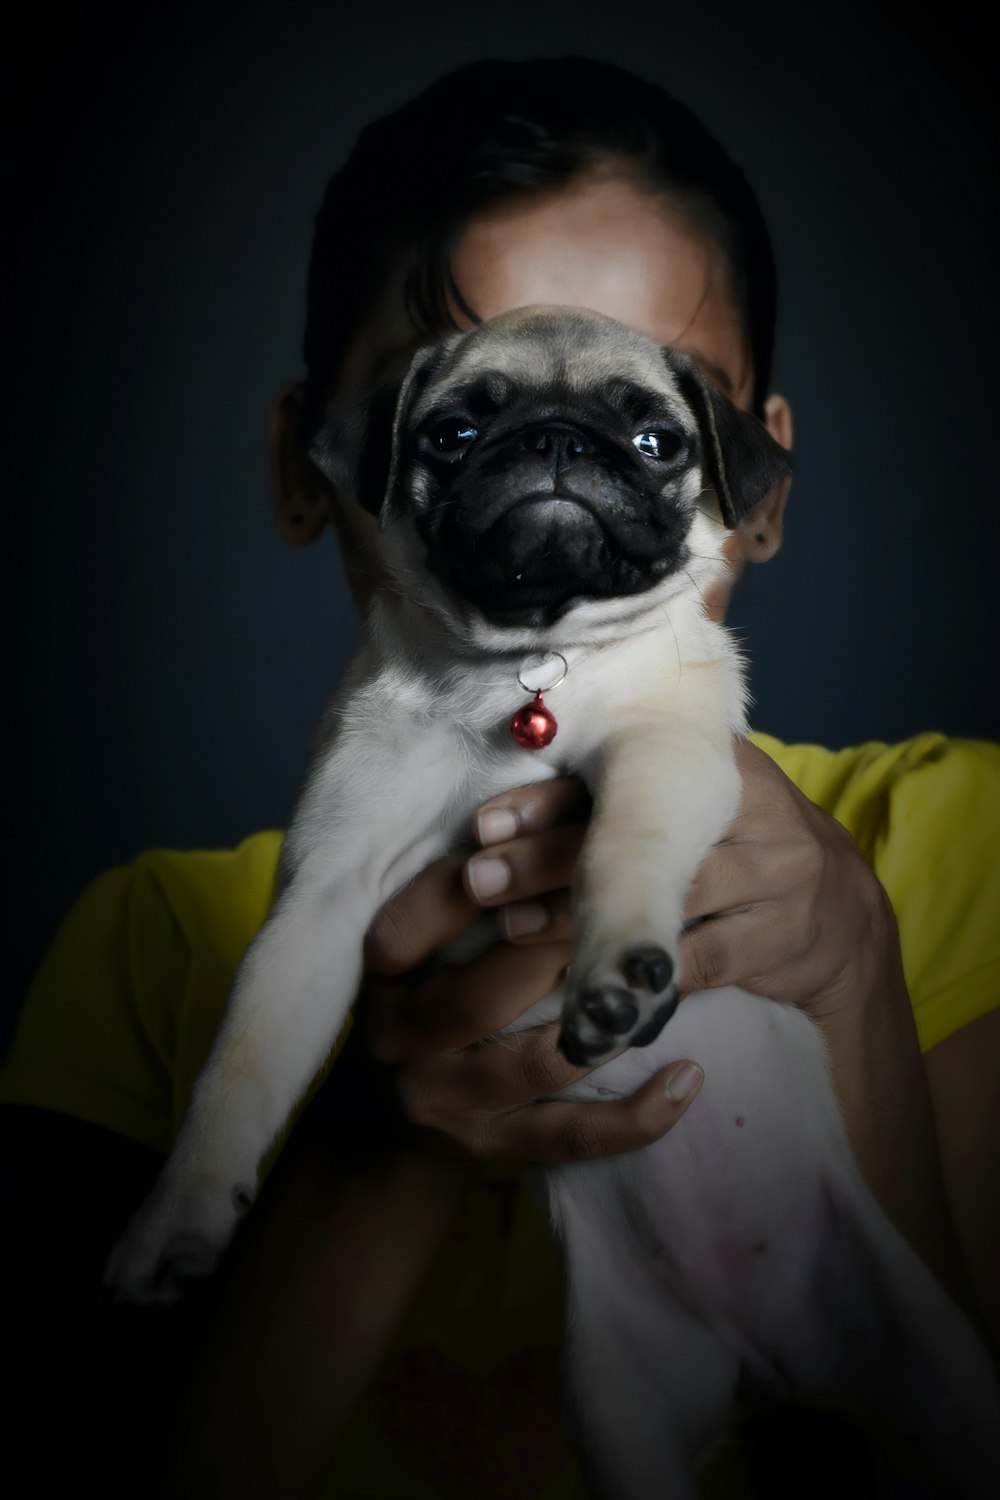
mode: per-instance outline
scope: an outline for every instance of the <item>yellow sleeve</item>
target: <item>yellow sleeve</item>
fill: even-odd
[[[895,910],[920,1043],[924,1052],[1000,1004],[1000,745],[966,740],[938,740],[894,785],[889,797],[884,828],[875,853],[875,868],[892,901]]]
[[[190,955],[177,922],[140,871],[133,867],[107,870],[84,891],[62,924],[26,998],[12,1046],[0,1074],[0,1101],[52,1109],[110,1129],[163,1153],[169,1146],[173,1090],[170,1036],[187,984]]]
[[[168,1148],[221,1019],[238,962],[270,909],[281,836],[271,831],[250,837],[232,851],[147,852],[130,867],[107,871],[86,890],[65,920],[27,997],[12,1048],[0,1075],[0,1101],[35,1105],[78,1116],[162,1151]],[[887,890],[898,918],[904,963],[922,1048],[926,1050],[1000,1003],[1000,746],[927,734],[895,746],[876,743],[836,752],[810,745],[786,746],[766,735],[752,736],[812,801],[845,823]]]
[[[278,833],[261,833],[228,851],[150,851],[129,866],[106,871],[85,890],[63,923],[25,999],[14,1041],[0,1074],[0,1101],[56,1110],[104,1127],[166,1153],[221,1019],[237,965],[270,908],[281,838]]]

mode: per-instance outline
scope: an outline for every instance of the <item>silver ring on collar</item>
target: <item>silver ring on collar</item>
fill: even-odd
[[[524,659],[517,673],[517,681],[523,690],[530,693],[543,693],[548,692],[559,686],[568,674],[568,664],[566,659],[560,652],[545,652],[535,654]]]

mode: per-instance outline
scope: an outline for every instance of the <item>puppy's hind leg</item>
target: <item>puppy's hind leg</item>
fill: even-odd
[[[567,1274],[567,1323],[564,1356],[569,1425],[596,1496],[603,1500],[696,1500],[695,1468],[724,1430],[736,1398],[740,1359],[707,1324],[672,1299],[645,1259],[616,1232],[578,1211],[568,1193],[561,1193],[558,1214]]]

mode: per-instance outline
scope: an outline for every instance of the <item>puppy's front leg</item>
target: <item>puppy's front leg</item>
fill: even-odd
[[[257,1193],[257,1165],[337,1037],[360,980],[361,945],[368,905],[343,881],[331,888],[298,892],[293,882],[249,949],[239,971],[224,1021],[207,1063],[196,1084],[182,1128],[152,1194],[128,1226],[106,1267],[106,1280],[121,1297],[140,1302],[174,1301],[185,1277],[209,1274]]]
[[[567,1057],[580,1066],[602,1062],[631,1045],[643,1046],[654,1040],[675,1009],[684,900],[702,859],[737,815],[742,787],[732,751],[731,733],[725,725],[700,727],[666,715],[634,724],[609,739],[596,754],[589,778],[595,801],[595,813],[574,886],[574,921],[577,949],[568,980],[560,1044]]]
[[[425,730],[382,710],[382,745],[376,753],[363,730],[345,734],[315,769],[302,797],[287,843],[295,850],[290,881],[241,963],[221,1030],[195,1089],[174,1149],[151,1195],[128,1226],[106,1267],[106,1280],[121,1295],[135,1301],[171,1301],[179,1294],[181,1278],[211,1271],[256,1192],[258,1163],[327,1056],[351,1007],[361,975],[363,935],[389,885],[399,884],[437,850],[422,853],[453,793],[452,779],[432,768],[452,766],[444,731]],[[386,785],[395,785],[398,799],[377,794]],[[405,788],[420,787],[420,797],[405,797]]]

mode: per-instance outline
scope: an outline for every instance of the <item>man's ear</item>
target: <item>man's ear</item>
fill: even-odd
[[[269,439],[276,528],[282,539],[293,545],[302,545],[315,541],[331,518],[333,497],[323,477],[303,452],[304,386],[298,383],[285,387],[279,394],[272,407],[269,420]]]
[[[724,523],[731,530],[736,528],[780,482],[790,479],[793,469],[790,455],[761,421],[751,414],[740,410],[705,379],[692,360],[671,350],[664,350],[667,362],[678,381],[681,393],[695,415],[701,439],[703,476],[715,491]]]

